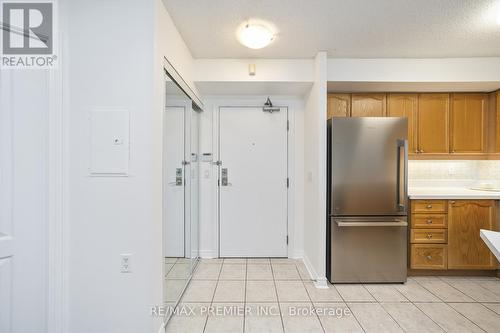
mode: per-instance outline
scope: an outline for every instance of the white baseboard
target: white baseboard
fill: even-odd
[[[316,279],[314,283],[315,287],[319,289],[329,289],[328,283],[328,279],[327,281],[326,277],[323,277]]]
[[[292,253],[290,253],[288,257],[294,259],[303,259],[303,252],[301,251],[295,251]]]
[[[210,250],[200,250],[199,253],[199,257],[203,259],[211,259],[218,258],[218,253],[217,255],[216,251]]]
[[[302,258],[302,259],[307,270],[312,280],[314,280],[314,284],[316,288],[321,289],[328,289],[328,282],[325,276],[319,276],[308,258],[307,255],[304,254]]]

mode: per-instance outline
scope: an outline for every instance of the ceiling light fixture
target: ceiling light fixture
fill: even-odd
[[[241,25],[237,32],[237,36],[240,43],[249,48],[254,49],[260,49],[270,44],[275,38],[275,34],[272,29],[267,26],[263,23],[245,23]]]

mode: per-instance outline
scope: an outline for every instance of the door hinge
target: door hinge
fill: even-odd
[[[287,120],[287,131],[289,131],[289,120]]]
[[[286,185],[288,189],[290,185],[290,180],[287,176]]]
[[[288,246],[289,242],[289,237],[287,234],[286,239],[286,243]]]
[[[218,179],[217,182],[217,186],[221,187],[220,186],[220,179]]]

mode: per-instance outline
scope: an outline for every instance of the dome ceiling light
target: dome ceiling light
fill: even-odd
[[[254,49],[260,49],[265,47],[271,43],[275,38],[275,33],[272,28],[264,23],[260,22],[251,23],[253,22],[246,22],[240,26],[237,32],[237,37],[239,42],[243,45],[249,48]]]

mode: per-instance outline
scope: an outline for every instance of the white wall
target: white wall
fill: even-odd
[[[315,60],[315,81],[307,99],[304,120],[305,182],[304,191],[304,261],[313,278],[317,279],[317,287],[326,285],[326,187],[326,121],[327,117],[326,104],[326,85],[327,61],[325,52],[319,52]]]
[[[355,81],[378,82],[489,82],[500,82],[500,57],[495,58],[452,58],[430,59],[328,59],[328,81],[342,81],[351,82]]]
[[[154,33],[155,39],[155,76],[158,66],[163,66],[163,57],[166,57],[172,65],[182,77],[194,94],[200,96],[194,83],[195,68],[194,61],[189,50],[175,26],[171,17],[161,0],[153,0],[155,7],[155,29]],[[164,93],[157,89],[157,93]],[[158,88],[160,82],[156,82]],[[159,101],[158,96],[155,101]]]
[[[314,61],[311,59],[196,59],[194,62],[195,71],[194,76],[197,83],[206,82],[261,82],[265,81],[290,82],[314,82]],[[255,64],[256,72],[254,76],[250,76],[248,69],[249,64]]]
[[[160,0],[140,1],[71,1],[69,7],[69,27],[67,36],[69,64],[67,68],[68,103],[70,152],[69,219],[70,226],[69,257],[69,332],[150,332],[159,330],[160,322],[149,315],[150,306],[162,303],[161,212],[162,113],[164,102],[164,94],[162,64],[163,56],[167,57],[192,88],[192,58]],[[89,135],[88,112],[94,108],[125,109],[130,112],[130,173],[128,177],[89,177]],[[120,274],[120,253],[132,253],[132,274]]]
[[[271,96],[274,105],[288,106],[290,123],[289,160],[289,169],[291,181],[289,202],[293,205],[289,211],[289,257],[301,258],[303,253],[303,172],[304,156],[303,139],[304,101],[302,96]],[[218,256],[218,229],[217,206],[217,167],[209,163],[201,163],[200,182],[200,256],[210,258]],[[204,96],[205,111],[202,115],[201,124],[201,153],[213,153],[214,161],[218,159],[217,154],[218,137],[216,116],[220,106],[262,106],[268,96],[264,95],[260,96]]]
[[[157,168],[156,119],[153,110],[154,85],[153,78],[154,9],[152,1],[72,1],[69,6],[68,56],[67,81],[69,88],[70,141],[69,238],[69,332],[151,332],[158,327],[148,313],[149,306],[161,302],[161,224],[157,193],[161,183]],[[125,109],[130,112],[130,177],[89,177],[89,129],[88,112],[94,108]],[[120,274],[120,253],[132,253],[132,274]]]

